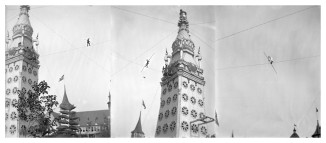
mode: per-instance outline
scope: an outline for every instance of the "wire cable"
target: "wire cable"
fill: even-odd
[[[312,8],[317,7],[318,6],[310,6],[310,7],[303,9],[287,14],[274,19],[269,20],[260,24],[250,27],[234,33],[217,39],[216,38],[215,42],[220,41],[222,40],[236,35],[242,33],[256,28],[269,23],[272,22],[288,17],[299,13],[303,12]]]
[[[133,61],[134,61],[140,57],[144,54],[146,53],[157,46],[157,45],[166,39],[175,32],[172,32],[170,33],[162,39],[153,45],[153,46],[146,50],[142,53],[132,60]],[[117,74],[122,71],[132,63],[130,62],[116,72],[112,74],[111,73],[111,78],[115,76]]]
[[[207,47],[214,51],[215,49],[208,44],[208,43],[203,40],[198,36],[196,36],[198,35],[193,32],[189,32],[196,37],[205,44],[207,45]]]
[[[266,65],[271,63],[261,63],[259,64],[246,65],[240,66],[236,66],[221,68],[215,69],[218,70],[225,70],[237,68],[249,67],[253,66]],[[288,62],[297,60],[301,60],[311,58],[320,57],[320,55],[314,55],[316,56],[305,57],[292,59],[279,61],[275,61],[274,64],[277,63]]]
[[[173,22],[172,22],[162,19],[150,16],[144,14],[129,10],[125,9],[115,6],[110,6],[116,9],[120,9],[119,10],[131,13],[139,15],[153,19],[164,22],[175,25],[177,25]]]

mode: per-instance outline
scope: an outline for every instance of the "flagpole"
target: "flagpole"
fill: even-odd
[[[317,121],[319,119],[318,116],[318,108],[316,108],[316,115]]]

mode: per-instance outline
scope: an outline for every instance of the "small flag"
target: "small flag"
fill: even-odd
[[[294,127],[296,127],[296,124],[294,124]]]
[[[318,112],[318,108],[316,108],[316,112]]]
[[[59,80],[59,82],[63,80],[64,80],[64,75],[62,75],[62,76]]]
[[[219,125],[217,117],[217,114],[215,110],[215,121],[216,125],[220,126]]]
[[[142,104],[144,108],[145,110],[146,108],[144,101],[145,100],[142,100]]]

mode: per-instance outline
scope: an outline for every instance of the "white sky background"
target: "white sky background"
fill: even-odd
[[[315,106],[320,110],[320,57],[276,64],[277,76],[269,65],[265,65],[221,70],[216,71],[217,78],[214,77],[214,69],[237,66],[266,63],[266,59],[262,52],[272,55],[275,61],[320,55],[320,8],[314,8],[216,42],[212,42],[217,38],[229,35],[247,28],[307,7],[246,7],[242,6],[204,7],[189,7],[181,6],[187,13],[193,40],[197,49],[200,45],[203,56],[204,76],[207,82],[205,88],[207,114],[213,117],[216,104],[220,124],[217,137],[229,137],[232,131],[238,137],[289,137],[292,133],[294,122],[298,125],[297,133],[303,137],[310,137],[315,128],[316,122]],[[107,109],[108,94],[111,89],[112,101],[112,137],[130,137],[130,133],[136,126],[140,110],[142,110],[142,123],[144,131],[147,137],[153,137],[156,125],[159,106],[161,69],[164,64],[163,59],[166,47],[171,54],[171,46],[177,34],[177,24],[180,6],[173,6],[119,7],[168,21],[173,24],[134,14],[111,7],[105,6],[51,6],[47,7],[37,6],[31,6],[30,19],[34,32],[34,37],[39,33],[40,46],[39,47],[40,59],[39,81],[46,80],[51,87],[50,94],[55,94],[61,103],[63,92],[63,84],[65,83],[69,101],[77,106],[76,111],[81,111]],[[8,6],[6,12],[6,28],[12,33],[11,29],[15,23],[19,13],[19,6]],[[154,54],[150,64],[150,68],[140,72],[146,58]],[[94,47],[86,47],[86,40],[89,36]],[[216,20],[218,22],[196,25],[191,24]],[[143,110],[141,104],[143,98],[148,109]],[[62,74],[65,74],[65,81],[57,83]],[[121,71],[130,61],[134,62]],[[50,55],[45,55],[67,50],[68,51]],[[210,48],[216,44],[215,52]],[[114,74],[110,85],[110,76]],[[73,48],[81,48],[74,50],[69,50]]]
[[[320,109],[320,57],[280,63],[273,64],[278,73],[276,75],[270,65],[263,65],[234,68],[227,68],[230,67],[260,64],[267,62],[264,52],[272,56],[276,62],[279,61],[320,55],[320,8],[316,7],[305,11],[261,26],[256,28],[219,41],[217,47],[217,67],[217,81],[216,85],[220,120],[219,136],[228,136],[233,130],[236,137],[289,137],[292,133],[294,122],[297,126],[297,132],[300,137],[311,137],[316,127],[316,117],[315,108]],[[218,29],[217,34],[217,39],[282,16],[308,7],[306,6],[285,6],[269,7],[236,6],[232,7],[217,7],[216,10],[217,25]]]

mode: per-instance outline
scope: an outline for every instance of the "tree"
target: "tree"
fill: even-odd
[[[48,95],[48,91],[47,90],[51,87],[44,81],[42,81],[38,84],[34,84],[32,87],[34,91],[30,91],[26,93],[26,91],[20,90],[18,92],[18,102],[13,106],[18,109],[17,110],[19,119],[19,123],[24,124],[20,127],[21,129],[21,135],[25,136],[25,137],[29,136],[36,137],[44,137],[45,135],[53,133],[55,131],[53,128],[54,124],[52,120],[51,122],[50,116],[53,111],[53,108],[57,106],[59,104],[56,100],[56,95]]]

